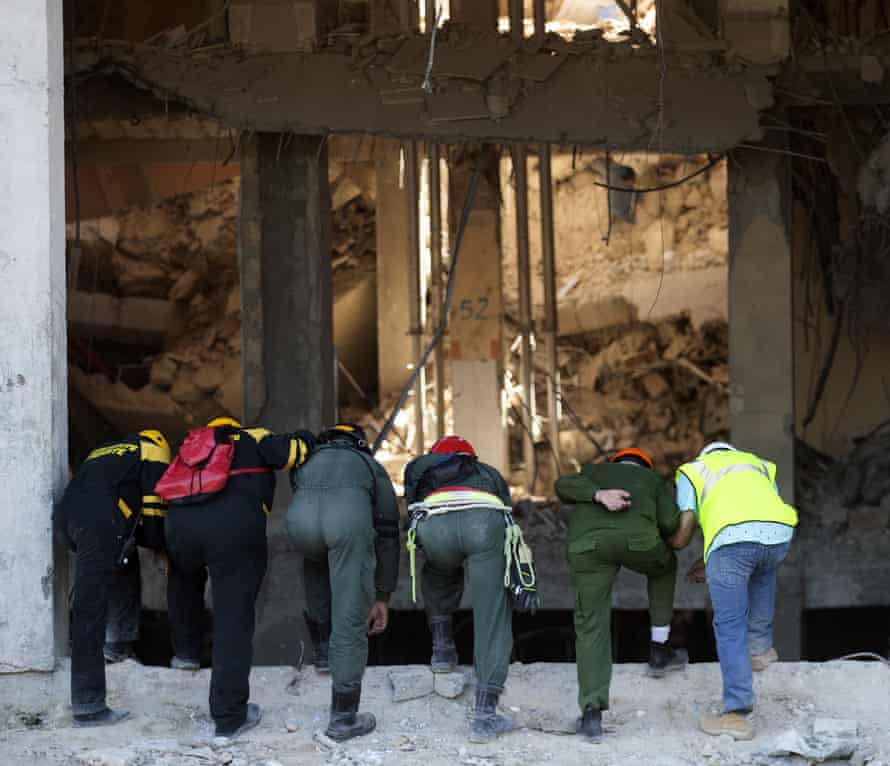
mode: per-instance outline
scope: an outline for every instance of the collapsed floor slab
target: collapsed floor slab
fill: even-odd
[[[180,766],[200,764],[387,764],[495,764],[502,766],[548,762],[576,766],[591,764],[748,764],[756,752],[788,729],[802,730],[815,718],[852,719],[859,723],[857,755],[874,766],[890,763],[890,666],[840,661],[826,664],[780,663],[754,678],[759,702],[754,717],[758,735],[754,742],[738,743],[708,737],[697,730],[698,715],[719,706],[720,674],[716,664],[694,664],[686,671],[661,680],[647,679],[641,665],[616,665],[612,693],[612,708],[605,716],[606,739],[594,746],[574,735],[576,685],[574,664],[513,665],[503,703],[525,727],[487,746],[470,745],[466,739],[471,690],[452,700],[434,694],[394,704],[388,666],[367,670],[362,708],[376,714],[379,728],[370,736],[335,746],[318,734],[326,724],[331,680],[304,669],[297,684],[289,686],[297,671],[284,667],[257,667],[252,674],[252,699],[263,706],[265,716],[259,728],[238,742],[223,745],[213,739],[207,711],[208,670],[191,674],[129,662],[109,668],[110,704],[132,710],[132,720],[106,730],[72,729],[67,702],[67,666],[45,678],[0,677],[0,761],[5,763],[86,764],[133,766]]]

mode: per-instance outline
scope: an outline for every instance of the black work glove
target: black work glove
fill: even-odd
[[[513,607],[516,612],[535,614],[537,610],[542,607],[542,601],[536,585],[528,585],[534,576],[528,565],[513,560],[511,566],[509,591],[513,602]]]

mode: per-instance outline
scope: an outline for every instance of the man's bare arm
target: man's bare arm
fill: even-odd
[[[667,540],[668,545],[675,549],[683,549],[689,544],[696,527],[696,520],[694,512],[690,511],[682,511],[680,515],[680,523],[676,530]]]

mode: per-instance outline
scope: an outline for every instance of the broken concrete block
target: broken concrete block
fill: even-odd
[[[710,248],[713,253],[724,254],[728,253],[728,228],[713,228],[708,231],[708,243]]]
[[[113,246],[117,244],[120,232],[120,224],[118,218],[108,216],[99,219],[98,224],[98,231],[99,237]]]
[[[153,361],[150,371],[150,382],[163,390],[169,390],[174,382],[178,368],[178,364],[168,355],[162,355]]]
[[[423,697],[435,692],[435,683],[433,674],[428,667],[409,667],[394,669],[389,672],[388,677],[393,693],[393,702],[399,702]]]
[[[108,748],[102,749],[92,750],[82,753],[78,757],[78,761],[86,766],[131,766],[138,762],[137,754],[131,750],[123,748]]]
[[[200,400],[203,396],[202,391],[194,384],[193,377],[193,373],[186,370],[180,370],[175,382],[170,391],[170,397],[176,402],[180,404],[190,404]]]
[[[343,176],[333,191],[331,199],[331,208],[333,212],[341,209],[350,202],[361,196],[362,192],[359,186],[348,176]]]
[[[194,386],[204,393],[212,393],[219,389],[225,379],[222,367],[209,364],[205,364],[196,371],[192,379]]]
[[[448,673],[440,673],[434,674],[434,682],[435,692],[439,695],[451,699],[456,698],[462,694],[466,686],[466,677],[463,672],[459,671]]]
[[[670,387],[663,375],[656,372],[651,372],[641,377],[640,382],[646,392],[649,399],[658,399],[668,392]]]
[[[858,722],[851,719],[818,718],[812,721],[812,732],[814,736],[821,737],[825,736],[843,739],[855,739],[858,735]]]
[[[196,290],[200,277],[196,271],[190,269],[180,276],[171,288],[168,296],[170,300],[177,301],[188,300]]]

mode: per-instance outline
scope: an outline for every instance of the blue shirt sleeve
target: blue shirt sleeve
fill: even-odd
[[[678,508],[682,511],[694,511],[697,518],[698,514],[698,507],[696,495],[693,485],[685,475],[681,474],[677,477],[676,484],[676,498]]]

